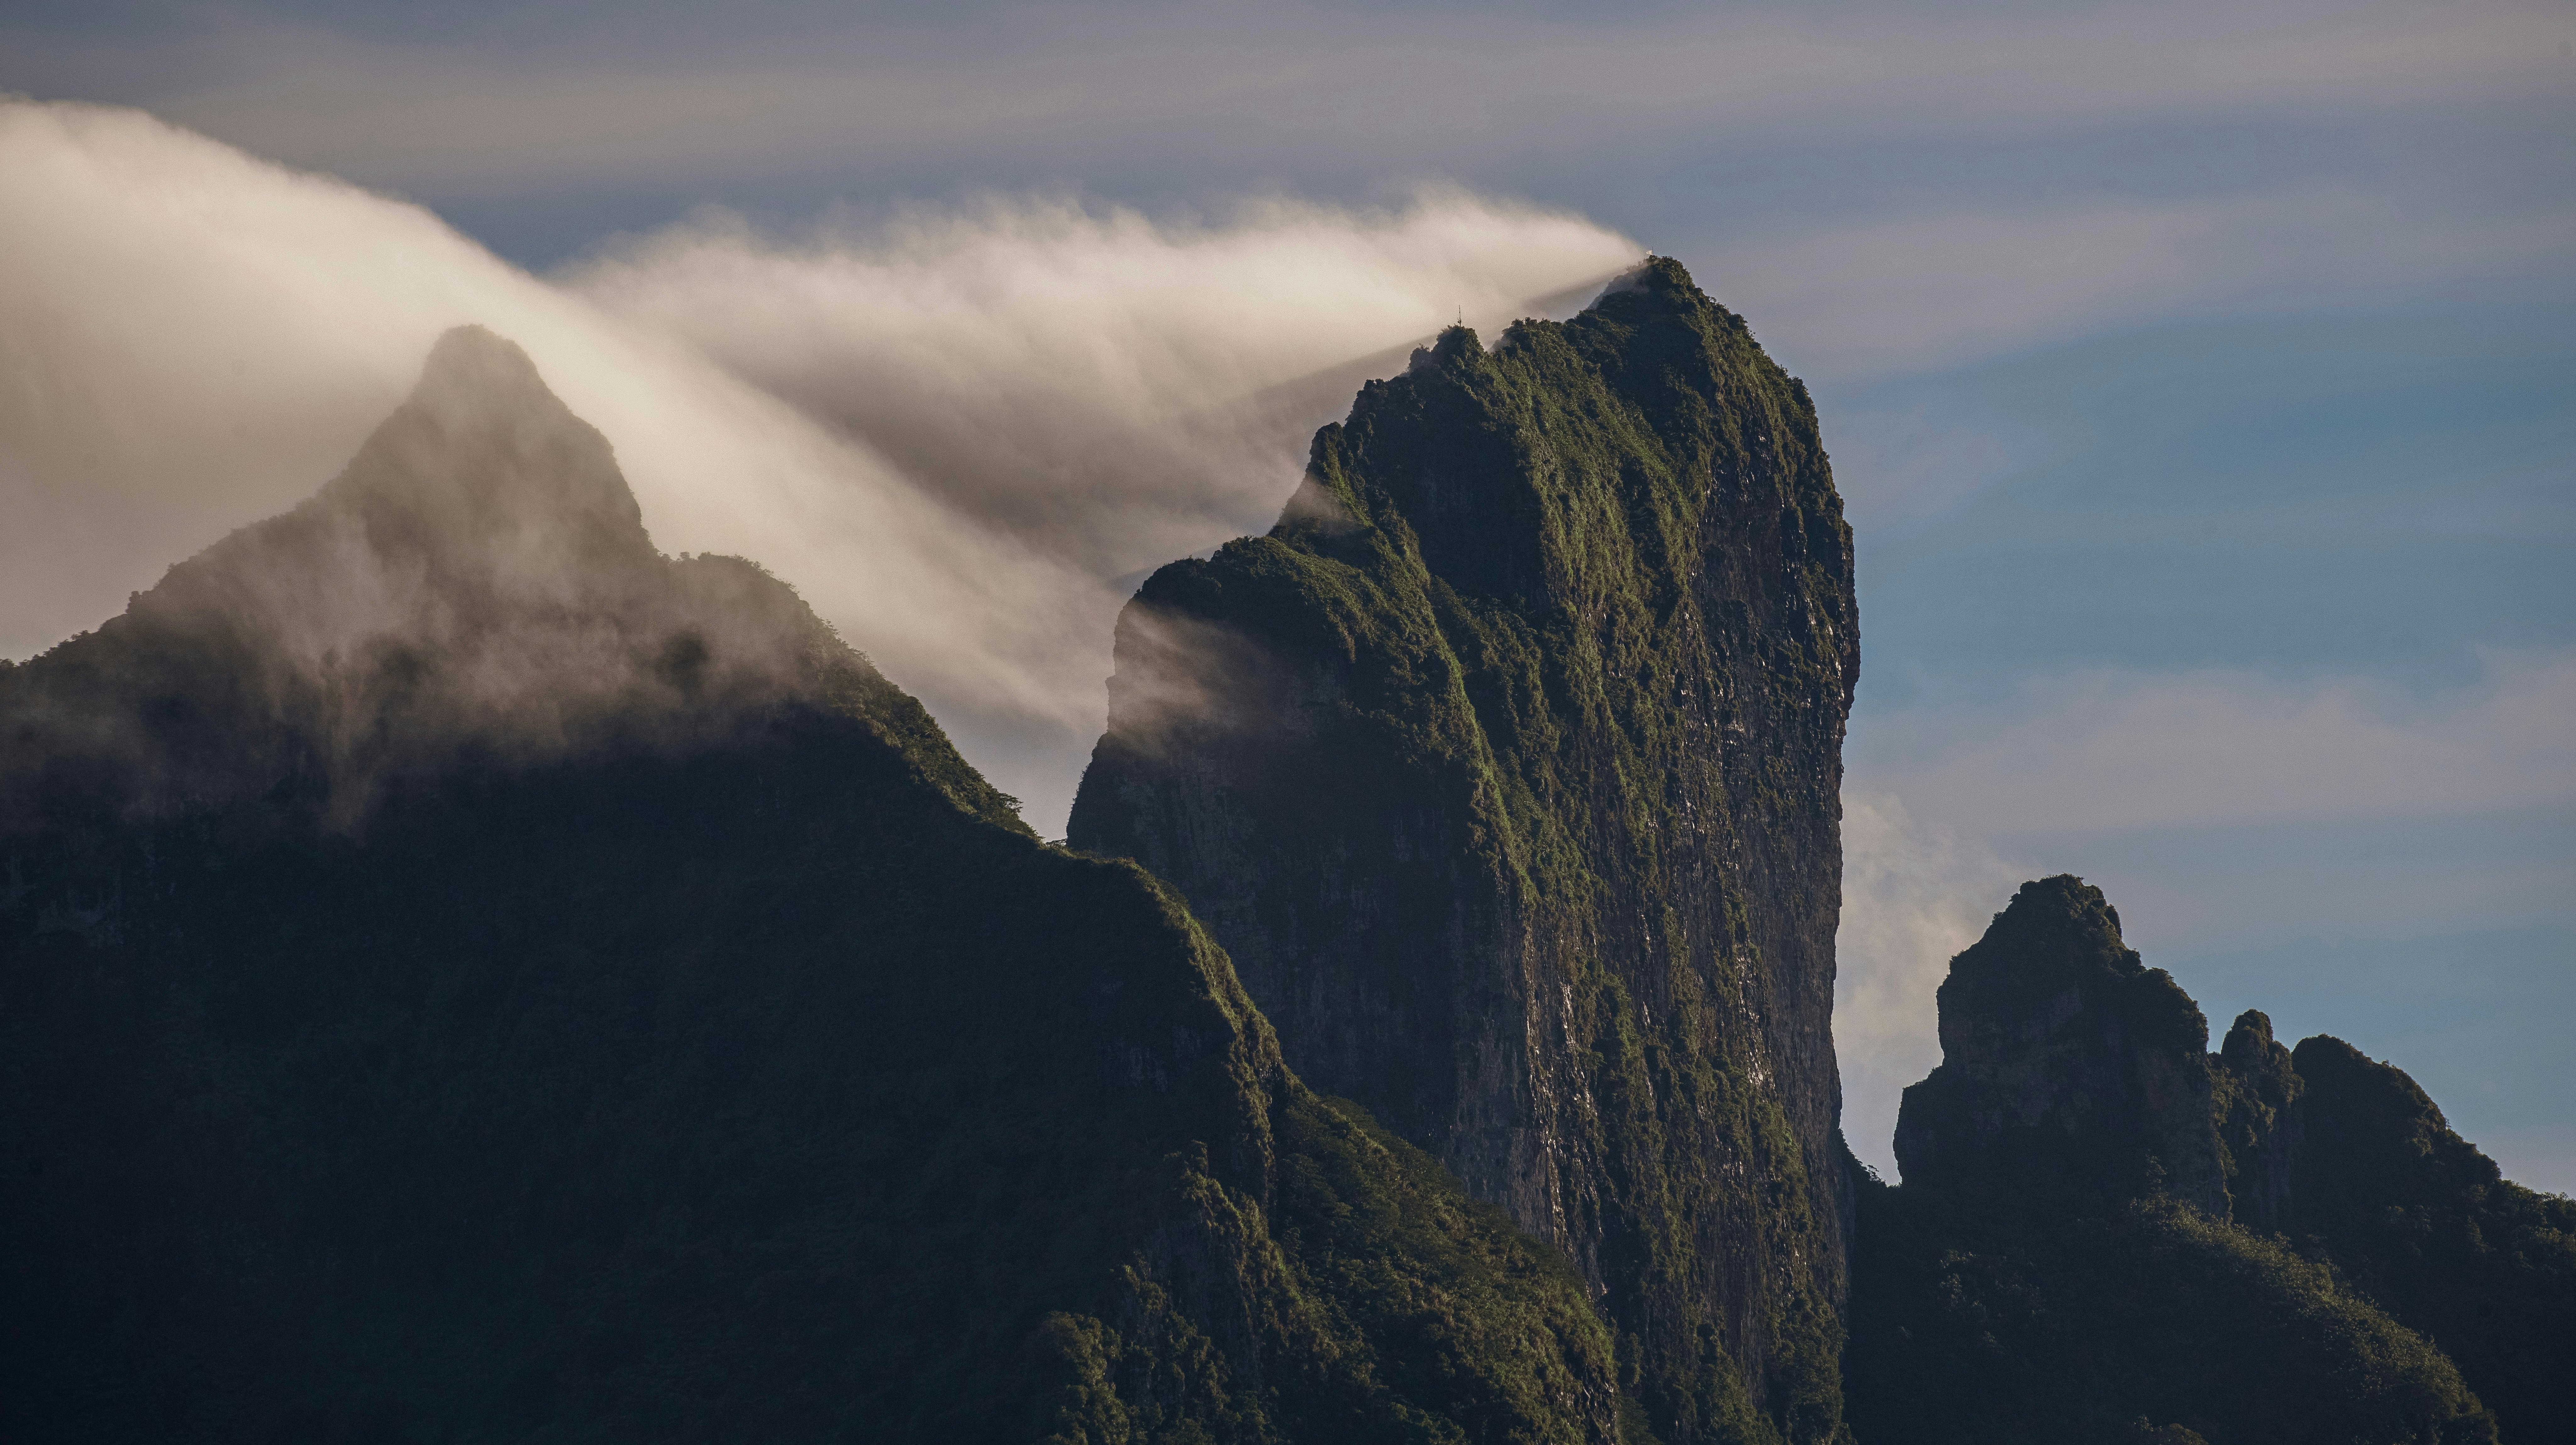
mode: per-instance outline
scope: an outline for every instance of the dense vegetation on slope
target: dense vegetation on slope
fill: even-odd
[[[1860,1187],[1849,1349],[1851,1420],[1861,1440],[1937,1445],[2061,1445],[2065,1442],[2208,1442],[2212,1445],[2379,1445],[2494,1440],[2494,1425],[2438,1348],[2394,1322],[2323,1263],[2164,1196],[2064,1211],[2001,1192],[1920,1195],[1867,1182]]]
[[[0,871],[0,1434],[21,1441],[1566,1441],[1617,1439],[1613,1345],[1572,1270],[1412,1149],[1298,1083],[1226,962],[1169,891],[1130,864],[1081,858],[1036,842],[915,705],[747,564],[654,558],[636,526],[597,556],[543,531],[558,516],[490,484],[495,466],[534,486],[555,462],[602,465],[606,448],[515,363],[469,337],[463,388],[406,413],[400,488],[359,466],[313,511],[251,531],[173,577],[222,609],[147,594],[123,620],[0,676],[14,769]],[[295,542],[316,532],[370,543],[357,575],[409,577],[432,617],[394,607],[337,656],[338,694],[275,639],[309,618],[245,609],[345,573]],[[566,692],[453,694],[527,639],[580,655],[656,724],[525,740],[524,723]],[[537,549],[561,575],[552,609],[526,611],[482,547],[498,535]],[[338,501],[419,490],[463,525],[348,527]],[[695,625],[675,675],[657,624],[678,613]],[[127,725],[84,756],[66,715]],[[688,683],[793,664],[737,690]]]
[[[1518,322],[1491,351],[1454,328],[1316,437],[1308,481],[1273,532],[1158,571],[1121,619],[1111,724],[1084,779],[1070,826],[1075,846],[1135,858],[1177,886],[1231,955],[1299,1073],[1362,1104],[1574,1258],[1620,1332],[1629,1391],[1668,1441],[1823,1440],[1836,1436],[1844,1207],[1829,1019],[1839,884],[1839,745],[1857,663],[1850,543],[1806,394],[1673,261],[1654,259],[1570,323]]]
[[[1568,325],[1517,325],[1492,354],[1456,330],[1317,438],[1313,476],[1275,533],[1160,572],[1122,621],[1115,712],[1076,813],[1078,840],[1168,872],[1041,845],[923,712],[751,563],[654,553],[603,439],[563,411],[516,348],[470,329],[443,340],[419,392],[316,499],[186,562],[99,631],[0,674],[0,1290],[0,1434],[12,1440],[1390,1442],[1824,1441],[2537,1442],[2576,1437],[2576,1204],[2508,1183],[2403,1073],[2326,1037],[2286,1049],[2248,1012],[2212,1056],[2198,1006],[2125,946],[2107,900],[2072,877],[2028,884],[1942,987],[1943,1065],[1906,1096],[1897,1188],[1863,1177],[1847,1231],[1829,1039],[1836,748],[1853,669],[1849,549],[1803,393],[1667,261]]]
[[[2449,1128],[2439,1109],[2403,1071],[2364,1056],[2341,1040],[2322,1035],[2301,1041],[2289,1059],[2301,1086],[2291,1148],[2288,1230],[2316,1242],[2348,1279],[2402,1322],[2435,1340],[2494,1411],[2511,1445],[2576,1441],[2576,1222],[2576,1200],[2534,1192],[2502,1178],[2495,1163]]]
[[[2284,1050],[2259,1012],[2240,1017],[2217,1054],[2204,1054],[2207,1024],[2182,989],[2127,949],[2100,890],[2063,876],[2027,884],[1980,942],[1959,956],[1940,995],[1944,1063],[1906,1093],[1897,1142],[1904,1184],[1860,1187],[1846,1397],[1862,1440],[2268,1442],[2548,1441],[2569,1438],[2565,1354],[2576,1319],[2576,1205],[2505,1183],[2402,1073],[2323,1036]]]
[[[383,806],[357,842],[253,806],[100,838],[17,845],[0,1055],[9,1317],[1,1406],[12,1438],[827,1439],[1157,1439],[1193,1419],[1217,1439],[1439,1439],[1443,1419],[1481,1439],[1605,1439],[1609,1345],[1567,1270],[1414,1156],[1298,1087],[1217,955],[1174,903],[1131,868],[1077,860],[956,812],[895,753],[849,725],[815,719],[721,753],[465,777]],[[27,927],[51,910],[123,895],[80,933]]]

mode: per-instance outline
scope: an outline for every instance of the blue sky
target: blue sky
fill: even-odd
[[[1855,1147],[1884,1164],[1895,1087],[1930,1064],[1926,982],[2022,876],[2074,870],[2105,886],[2150,962],[2170,967],[2214,1018],[2262,1006],[2288,1038],[2328,1029],[2406,1068],[2519,1179],[2576,1187],[2576,793],[2576,12],[2520,2],[2226,5],[1416,6],[942,6],[16,5],[0,24],[0,85],[37,98],[129,103],[247,150],[418,201],[514,263],[544,273],[717,204],[777,231],[1004,192],[1186,215],[1259,194],[1367,204],[1437,181],[1574,211],[1682,260],[1813,388],[1859,538],[1865,669],[1847,757],[1886,839],[1873,933],[1848,936],[1850,967],[1900,981],[1845,1031]]]

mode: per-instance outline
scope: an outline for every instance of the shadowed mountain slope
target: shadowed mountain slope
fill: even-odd
[[[1297,1082],[1223,956],[1168,890],[1132,867],[1040,845],[919,708],[749,563],[654,554],[604,442],[549,395],[517,348],[471,330],[442,340],[417,394],[313,502],[219,543],[106,625],[0,677],[7,813],[0,840],[0,1434],[17,1441],[1615,1441],[1612,1343],[1573,1272],[1413,1149]]]
[[[1308,479],[1274,531],[1157,571],[1120,619],[1110,717],[1071,814],[1072,845],[1136,859],[1176,886],[1230,954],[1299,1073],[1360,1102],[1574,1260],[1618,1331],[1630,1390],[1667,1441],[1824,1440],[1840,1431],[1837,1367],[1844,1247],[1838,1083],[1829,1031],[1839,890],[1839,746],[1858,660],[1850,545],[1807,395],[1671,260],[1655,259],[1568,323],[1518,322],[1491,350],[1454,328],[1315,437]]]
[[[2496,1414],[2508,1442],[2576,1442],[2576,1259],[2576,1205],[2563,1195],[2543,1195],[2502,1178],[2495,1163],[2449,1127],[2439,1108],[2407,1074],[2328,1035],[2303,1039],[2287,1059],[2298,1095],[2276,1129],[2286,1139],[2258,1138],[2286,1161],[2285,1231],[2318,1242],[2344,1275],[2403,1323],[2437,1341]],[[2249,1014],[2237,1027],[2271,1032],[2261,1014]]]

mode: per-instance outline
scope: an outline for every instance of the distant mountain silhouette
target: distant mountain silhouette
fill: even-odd
[[[291,512],[242,529],[179,566],[98,630],[13,670],[0,697],[0,817],[25,821],[50,807],[102,802],[159,813],[289,785],[350,826],[380,786],[467,753],[518,762],[717,738],[783,701],[856,691],[905,712],[785,587],[740,560],[667,560],[654,549],[605,439],[556,400],[519,347],[469,326],[440,339],[412,396],[369,438],[345,472]],[[965,795],[981,787],[953,769],[944,781]]]
[[[2557,1441],[2576,1433],[2576,1385],[2562,1365],[2576,1332],[2576,1204],[2506,1183],[2403,1074],[2323,1035],[2283,1049],[2263,1013],[2244,1013],[2211,1055],[2204,1016],[2177,984],[2122,943],[2118,917],[2097,888],[2061,876],[2026,884],[1979,943],[1958,956],[1939,996],[1944,1063],[1906,1092],[1896,1140],[1902,1186],[1861,1185],[1850,1360],[1852,1417],[1863,1438],[1944,1441]]]

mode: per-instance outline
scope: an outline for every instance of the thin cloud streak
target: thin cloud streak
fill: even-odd
[[[1403,349],[1457,318],[1493,331],[1575,277],[1577,303],[1633,261],[1635,249],[1576,217],[1498,207],[1461,191],[1428,191],[1402,212],[1372,214],[1273,200],[1245,204],[1223,223],[1186,225],[1056,202],[995,199],[965,211],[927,211],[856,231],[827,224],[805,240],[780,244],[719,212],[567,271],[564,283],[618,315],[651,326],[901,465],[912,483],[987,524],[1105,580],[1268,526],[1297,476],[1313,428],[1346,411],[1362,357],[1394,370]]]
[[[501,194],[572,178],[588,183],[779,164],[842,152],[941,154],[1046,135],[1172,151],[1211,131],[1342,151],[1360,144],[1403,165],[1466,149],[1513,147],[1574,125],[1597,129],[1982,126],[2287,106],[2361,109],[2564,94],[2563,12],[2529,0],[2475,0],[2462,5],[2102,7],[2075,13],[1946,13],[1937,27],[1898,13],[1737,12],[1607,28],[1524,17],[1390,16],[1300,9],[1240,17],[1226,29],[1113,10],[1085,12],[1077,30],[1038,17],[1015,39],[984,25],[859,44],[860,28],[818,27],[791,58],[735,53],[705,63],[687,46],[631,54],[616,65],[489,59],[496,47],[397,45],[256,19],[218,26],[187,43],[210,58],[196,83],[153,77],[141,98],[169,116],[258,152],[404,189]],[[148,44],[135,50],[137,73],[167,71]]]
[[[2545,290],[2562,291],[2566,258],[2576,251],[2576,208],[2563,207],[2508,217],[2424,215],[2386,196],[2330,192],[2196,199],[2165,204],[2092,204],[2013,213],[1981,210],[1918,215],[1771,238],[1718,250],[1705,268],[1735,304],[1764,318],[1766,333],[1797,338],[1790,361],[1813,379],[1857,380],[1961,365],[2091,333],[2140,317],[2284,310],[2383,296],[2396,280],[2421,289],[2459,280],[2526,277]]]
[[[2302,682],[2222,669],[2163,675],[2104,669],[2033,680],[2007,696],[1978,702],[1939,694],[1881,716],[1854,742],[1853,773],[1869,786],[1894,789],[1923,813],[1984,835],[2111,833],[2153,828],[2330,822],[2456,815],[2576,804],[2576,741],[2565,721],[2576,714],[2576,652],[2495,652],[2482,686],[2429,699],[2375,679],[2346,677]]]

